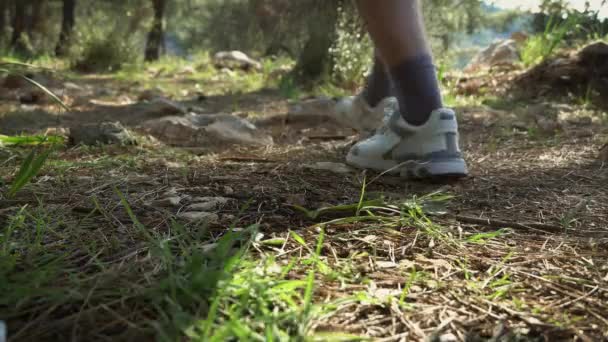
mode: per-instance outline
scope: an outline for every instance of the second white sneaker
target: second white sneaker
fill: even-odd
[[[346,159],[348,164],[359,168],[375,170],[400,175],[409,178],[460,177],[466,176],[468,172],[467,167],[459,147],[459,136],[456,115],[452,109],[437,109],[432,113],[428,121],[423,126],[413,126],[407,123],[401,116],[398,110],[395,110],[384,118],[382,127],[372,136],[354,145],[349,152]]]
[[[369,135],[380,126],[385,116],[389,115],[393,112],[398,110],[398,103],[396,98],[392,97],[384,98],[377,106],[372,107],[359,95],[340,99],[336,104],[334,110],[334,115],[336,120],[346,127],[350,127],[365,135]]]

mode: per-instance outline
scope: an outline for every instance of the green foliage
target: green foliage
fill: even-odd
[[[8,220],[6,224],[0,232],[0,294],[0,307],[14,307],[18,305],[26,305],[30,300],[38,303],[52,301],[62,291],[54,286],[64,268],[64,255],[60,253],[54,254],[46,252],[43,246],[43,237],[55,226],[36,210],[31,214],[24,206]]]
[[[355,89],[362,84],[371,64],[373,56],[373,45],[363,26],[362,22],[350,6],[341,6],[338,10],[337,35],[336,39],[330,51],[333,61],[332,79],[339,86],[350,89]]]
[[[36,176],[52,152],[52,149],[48,149],[38,153],[36,150],[31,150],[30,152],[24,160],[11,185],[8,193],[8,197],[12,197],[32,179]]]
[[[58,136],[26,135],[28,136],[12,136],[0,135],[0,146],[4,145],[11,146],[36,145],[41,145],[48,144],[52,145],[59,144],[63,144],[65,141],[64,137]]]
[[[117,37],[103,35],[103,34],[94,33],[81,38],[79,45],[79,52],[72,53],[72,61],[73,67],[77,70],[87,72],[106,72],[119,70],[124,66],[128,64],[134,64],[138,62],[142,59],[139,52],[135,47],[135,43],[130,38],[122,39],[117,39]]]
[[[577,28],[578,18],[573,16],[564,21],[560,21],[557,17],[553,17],[547,24],[544,31],[540,34],[529,38],[520,51],[523,64],[529,66],[539,63],[552,56],[555,51],[566,42],[565,39],[567,35]]]

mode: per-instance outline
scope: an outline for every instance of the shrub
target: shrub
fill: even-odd
[[[86,72],[100,72],[115,71],[120,69],[127,64],[134,64],[140,61],[142,56],[141,49],[137,49],[136,45],[132,39],[121,40],[114,36],[91,35],[79,43],[79,51],[72,54],[72,63],[74,68],[79,71]]]
[[[349,89],[354,89],[364,83],[364,78],[370,67],[373,57],[373,45],[363,26],[362,22],[357,15],[353,11],[355,9],[347,6],[338,8],[339,13],[337,25],[337,33],[336,41],[330,49],[330,53],[333,60],[333,65],[332,76],[336,85]]]
[[[565,43],[567,35],[572,33],[576,29],[578,22],[577,17],[573,16],[561,22],[555,17],[548,21],[544,31],[542,33],[529,38],[520,51],[522,61],[527,67],[541,62],[552,55],[557,49]]]

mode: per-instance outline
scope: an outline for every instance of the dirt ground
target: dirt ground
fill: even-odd
[[[357,276],[348,281],[320,278],[313,297],[318,304],[365,293],[376,299],[341,303],[335,311],[313,321],[314,332],[344,332],[381,341],[431,340],[436,341],[554,341],[567,340],[600,341],[608,338],[608,167],[597,155],[608,138],[605,113],[571,103],[557,104],[552,98],[504,104],[500,109],[478,104],[456,106],[462,135],[461,142],[472,175],[449,185],[414,181],[357,170],[340,173],[307,167],[318,162],[341,162],[356,138],[352,131],[331,126],[294,127],[279,121],[268,129],[276,143],[267,147],[233,147],[211,151],[201,148],[170,148],[157,141],[146,139],[138,146],[67,147],[59,150],[36,180],[14,198],[0,199],[0,220],[5,222],[24,205],[34,208],[43,202],[53,220],[60,220],[57,231],[76,224],[97,237],[86,237],[108,245],[99,251],[100,260],[120,259],[120,263],[139,262],[138,245],[125,227],[132,224],[132,218],[118,205],[115,188],[124,193],[136,217],[143,225],[161,233],[168,229],[170,218],[179,216],[197,197],[226,196],[231,202],[214,211],[220,218],[210,226],[218,235],[232,224],[241,228],[257,222],[266,238],[286,237],[292,229],[313,242],[322,223],[326,233],[321,255],[336,270],[351,262]],[[0,103],[0,134],[13,134],[23,130],[44,131],[47,127],[70,126],[84,122],[119,121],[132,128],[142,121],[137,98],[143,89],[130,82],[93,76],[69,79],[83,89],[64,93],[75,111],[63,115],[51,104],[22,105],[8,99]],[[129,339],[126,332],[136,320],[134,304],[109,305],[105,318],[84,315],[77,320],[69,315],[75,308],[30,305],[22,311],[4,308],[14,340],[51,340],[58,337],[86,340]],[[428,212],[428,221],[400,221],[398,214],[380,210],[390,221],[326,223],[349,215],[337,212],[311,219],[293,205],[311,209],[359,202],[364,185],[367,200],[382,197],[389,203],[400,203],[437,192],[452,195],[441,212]],[[186,106],[199,106],[204,113],[231,113],[255,118],[284,115],[290,104],[275,89],[201,97],[185,83],[183,96],[171,96]],[[558,122],[558,127],[547,132],[534,118],[548,101],[560,115],[572,117]],[[56,233],[46,241],[78,252],[78,236]],[[279,261],[303,250],[290,241],[278,250],[253,251],[262,255],[277,251]],[[177,206],[162,206],[158,204],[169,192],[183,199]],[[16,165],[14,159],[3,162],[2,171],[7,177]],[[387,298],[399,298],[407,288],[404,304]],[[288,277],[301,279],[306,274],[293,271]],[[168,76],[157,81],[165,85],[174,79]],[[95,213],[96,205],[106,208],[104,214]],[[146,119],[163,114],[147,112]]]

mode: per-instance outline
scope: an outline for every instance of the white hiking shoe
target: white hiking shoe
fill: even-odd
[[[427,122],[421,126],[412,126],[405,121],[397,110],[384,118],[382,127],[372,136],[354,145],[349,152],[346,158],[347,163],[355,167],[365,169],[371,169],[392,174],[397,174],[409,178],[464,177],[468,172],[467,167],[459,147],[459,137],[456,116],[452,109],[438,109],[433,112]]]
[[[364,100],[362,96],[353,96],[340,99],[336,104],[334,110],[335,119],[344,126],[352,128],[365,135],[371,135],[372,132],[377,129],[382,122],[385,116],[389,115],[393,112],[398,110],[398,103],[396,98],[390,97],[383,99],[377,106],[373,108]]]

